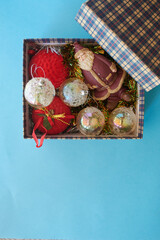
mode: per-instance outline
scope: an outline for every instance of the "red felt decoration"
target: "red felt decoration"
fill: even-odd
[[[55,88],[58,88],[62,83],[68,76],[68,71],[63,62],[63,57],[52,51],[48,48],[49,49],[43,49],[41,50],[31,58],[31,60],[29,64],[30,77],[43,77],[47,78],[51,81]]]
[[[43,110],[35,109],[33,110],[32,115],[32,119],[35,125],[38,121],[40,123],[38,127],[37,127],[39,131],[40,131],[47,134],[57,134],[63,132],[68,126],[72,118],[75,118],[71,114],[70,108],[62,102],[62,101],[59,97],[55,97],[50,105]],[[63,114],[64,116],[62,117],[61,115]],[[40,120],[41,118],[41,122]]]

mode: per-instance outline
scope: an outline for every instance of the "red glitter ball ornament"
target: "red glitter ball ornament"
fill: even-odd
[[[31,58],[29,65],[30,78],[31,77],[43,77],[47,78],[51,81],[55,88],[58,88],[65,80],[68,76],[68,71],[63,62],[63,57],[52,51],[48,48],[49,49],[43,49],[41,50]]]
[[[46,106],[47,113],[54,116],[55,115],[63,114],[67,117],[61,118],[52,118],[53,123],[52,127],[50,124],[44,111],[36,109],[35,108],[32,112],[32,119],[35,125],[39,120],[39,119],[43,117],[43,125],[47,130],[47,134],[57,134],[63,132],[68,126],[70,123],[72,117],[73,119],[73,116],[71,116],[71,112],[69,107],[63,103],[61,99],[59,97],[55,97],[52,102],[47,108]],[[45,131],[41,124],[38,128],[38,130],[44,133]]]

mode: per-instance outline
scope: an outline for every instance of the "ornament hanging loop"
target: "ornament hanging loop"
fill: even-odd
[[[31,69],[31,75],[33,79],[34,77],[34,73],[38,76],[37,71],[39,69],[41,69],[44,75],[43,78],[46,78],[44,69],[40,66],[35,65],[37,64],[32,64]],[[34,72],[33,70],[33,69],[34,65],[35,67]]]
[[[34,139],[36,143],[36,147],[39,148],[43,145],[43,142],[47,133],[47,129],[42,125],[43,119],[43,117],[39,119],[35,125],[33,129],[32,136]],[[41,126],[45,131],[45,132],[42,136],[40,140],[40,144],[39,142],[35,132],[36,130],[40,125],[41,125]]]

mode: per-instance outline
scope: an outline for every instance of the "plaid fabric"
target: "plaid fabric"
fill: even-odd
[[[139,121],[137,125],[138,127],[138,132],[137,137],[132,137],[134,136],[119,138],[106,135],[100,135],[96,137],[87,137],[80,135],[73,134],[69,134],[64,136],[63,134],[55,135],[46,135],[46,139],[141,139],[143,136],[143,132],[144,112],[144,88],[143,90],[139,84],[138,87],[138,95],[139,93],[138,99],[137,106],[138,104],[137,111],[138,115],[137,117],[138,121]],[[28,72],[28,63],[29,59],[28,58],[28,49],[32,46],[41,46],[55,44],[57,45],[62,44],[72,43],[76,41],[80,42],[81,43],[89,43],[94,44],[96,40],[92,39],[59,39],[53,38],[55,39],[26,39],[24,40],[23,51],[23,93],[26,84],[29,80]],[[30,111],[30,107],[24,99],[24,96],[23,98],[23,134],[24,138],[32,138],[33,124],[31,120]],[[41,134],[37,134],[37,137],[39,138],[43,135]]]
[[[160,7],[159,0],[141,0],[137,1],[133,0],[89,0],[88,2],[84,3],[77,14],[76,19],[82,26],[123,68],[146,90],[148,91],[160,84],[160,66],[159,68],[160,58],[159,54],[160,46],[160,26],[159,22],[160,18],[160,13],[159,11]]]
[[[144,89],[139,85],[139,104],[138,102],[139,106],[139,113],[138,120],[139,118],[138,131],[138,138],[143,138],[143,134],[144,118],[144,107],[145,101],[144,103],[145,97]]]

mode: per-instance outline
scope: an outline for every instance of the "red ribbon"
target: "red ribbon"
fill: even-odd
[[[39,148],[43,145],[43,142],[47,133],[47,129],[43,126],[43,121],[44,117],[43,116],[40,118],[39,119],[35,125],[33,129],[32,136],[34,139],[36,143],[36,147]],[[35,113],[40,114],[44,114],[46,115],[49,122],[52,127],[54,126],[54,121],[53,123],[52,118],[54,118],[58,120],[63,122],[64,123],[69,124],[60,119],[61,118],[73,119],[74,117],[73,115],[57,114],[59,115],[54,114],[52,116],[46,108],[42,109],[39,109],[35,110]],[[35,132],[36,130],[40,125],[44,130],[45,132],[42,136],[40,140],[40,144],[39,145],[38,139]]]
[[[47,129],[43,126],[42,121],[43,123],[43,117],[39,118],[39,119],[35,125],[33,129],[32,136],[34,139],[36,143],[36,147],[39,148],[43,145],[43,142],[47,133]],[[43,134],[40,140],[40,144],[39,145],[38,139],[35,133],[36,129],[40,126],[41,124],[41,126],[45,131],[44,136]]]

